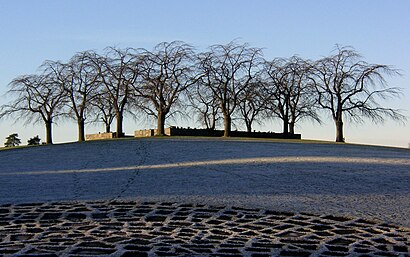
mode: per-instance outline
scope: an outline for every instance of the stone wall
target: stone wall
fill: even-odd
[[[156,135],[157,131],[157,129],[148,129],[144,130],[136,130],[134,133],[134,137],[151,137]],[[164,131],[165,135],[170,136],[171,136],[171,128],[165,128]]]
[[[225,134],[223,130],[212,130],[204,129],[186,128],[174,127],[165,128],[165,135],[172,136],[191,136],[214,137],[221,137]],[[257,132],[235,131],[231,131],[231,137],[240,137],[263,138],[274,138],[297,139],[301,139],[301,134],[287,135],[282,134],[284,133],[264,132]],[[155,135],[157,130],[155,129],[151,129],[147,130],[139,130],[135,131],[135,137],[150,137]]]
[[[138,130],[134,132],[134,137],[150,137],[155,135],[155,131],[157,130],[152,129],[148,129],[146,130]]]
[[[116,133],[114,132],[108,132],[110,133],[106,133],[90,134],[86,134],[86,141],[92,140],[96,140],[109,139],[115,138]]]

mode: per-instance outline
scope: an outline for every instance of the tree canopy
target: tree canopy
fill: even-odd
[[[379,64],[370,64],[364,61],[361,55],[352,48],[338,46],[331,56],[316,61],[313,66],[315,73],[312,79],[315,85],[317,101],[321,109],[329,112],[336,126],[336,142],[344,142],[343,125],[344,118],[349,118],[356,122],[361,122],[365,119],[369,119],[374,122],[383,122],[386,117],[395,120],[402,121],[407,118],[398,110],[381,105],[385,99],[399,97],[401,93],[401,89],[394,87],[388,87],[385,77],[399,75],[397,70],[387,65]]]
[[[367,63],[359,53],[351,47],[338,46],[330,55],[318,60],[307,60],[297,56],[268,59],[264,58],[262,49],[235,41],[224,44],[213,45],[202,52],[198,52],[190,45],[181,41],[161,42],[152,49],[107,47],[102,54],[92,51],[84,51],[76,54],[67,62],[46,60],[40,67],[38,73],[20,76],[10,81],[8,93],[10,101],[0,107],[0,118],[7,116],[22,118],[27,123],[42,122],[46,129],[46,144],[52,144],[52,125],[59,119],[73,118],[78,126],[78,141],[84,140],[86,122],[103,122],[106,132],[110,132],[112,123],[116,121],[116,137],[124,136],[123,120],[126,114],[136,119],[146,116],[155,118],[157,125],[157,135],[163,135],[167,117],[174,115],[181,115],[196,121],[212,131],[223,125],[224,136],[229,137],[233,126],[243,126],[250,133],[255,123],[262,123],[268,119],[279,120],[283,125],[283,136],[295,133],[295,124],[307,119],[320,123],[324,121],[322,114],[329,114],[336,126],[336,142],[344,142],[343,123],[345,119],[358,123],[368,119],[374,122],[382,122],[387,118],[399,121],[406,121],[405,117],[400,110],[386,106],[385,99],[401,97],[401,88],[389,87],[387,77],[400,75],[398,70],[388,65]]]
[[[18,134],[16,133],[12,133],[14,134],[10,134],[7,138],[6,136],[6,142],[4,143],[5,147],[12,147],[19,146],[21,144],[21,140],[18,138]]]

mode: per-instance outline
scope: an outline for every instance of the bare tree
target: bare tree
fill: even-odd
[[[166,117],[171,113],[171,108],[179,103],[183,93],[196,81],[194,72],[193,61],[193,50],[191,46],[181,41],[173,41],[172,43],[164,42],[157,45],[152,52],[146,51],[143,55],[143,64],[141,82],[136,84],[135,89],[137,96],[146,100],[139,107],[149,115],[154,116],[157,120],[157,135],[164,135],[164,129]]]
[[[62,110],[64,105],[65,93],[62,87],[56,83],[55,73],[47,73],[39,75],[27,75],[16,78],[10,84],[11,89],[7,92],[15,98],[11,102],[3,106],[2,105],[1,116],[10,115],[21,117],[27,120],[25,122],[35,122],[40,121],[44,122],[46,129],[46,144],[52,144],[52,125],[55,120],[64,113]]]
[[[240,100],[240,96],[244,90],[248,87],[255,75],[255,70],[261,56],[261,50],[257,48],[252,48],[247,44],[239,44],[235,42],[231,42],[226,45],[215,45],[210,47],[210,51],[199,55],[200,62],[199,67],[202,74],[202,84],[207,87],[212,91],[212,97],[217,100],[224,118],[224,136],[229,138],[232,124],[232,116],[239,104]]]
[[[294,56],[288,59],[277,58],[270,62],[266,62],[265,67],[265,85],[266,95],[268,99],[266,107],[270,111],[270,115],[279,118],[283,121],[283,134],[295,134],[295,124],[302,119],[310,119],[320,123],[321,121],[317,111],[315,92],[313,84],[310,78],[312,71],[308,61],[306,61],[296,56]]]
[[[94,115],[95,118],[94,118],[93,122],[103,122],[105,127],[105,132],[107,133],[111,132],[111,125],[116,115],[115,109],[112,101],[111,100],[110,96],[105,87],[99,87],[99,90],[95,97],[91,103],[92,107],[92,111]]]
[[[321,123],[320,117],[318,113],[318,108],[316,100],[316,93],[314,85],[310,79],[313,72],[311,68],[311,62],[296,56],[292,56],[289,60],[286,68],[290,70],[290,74],[288,83],[291,89],[290,100],[289,134],[295,134],[295,124],[299,121],[303,119],[309,119],[315,122]]]
[[[401,114],[399,110],[386,107],[380,105],[379,101],[400,96],[401,90],[395,87],[387,87],[385,76],[399,75],[398,71],[386,65],[378,64],[370,64],[362,60],[362,57],[352,47],[343,47],[337,46],[335,53],[330,56],[317,61],[314,66],[316,73],[314,78],[318,104],[325,110],[329,111],[335,123],[336,129],[336,142],[344,142],[345,140],[343,133],[343,121],[344,117],[349,118],[356,122],[362,122],[366,117],[374,122],[383,122],[387,117],[397,121],[403,121],[407,118]]]
[[[128,48],[124,50],[112,47],[107,48],[104,56],[100,56],[97,58],[93,58],[93,62],[99,71],[101,81],[105,88],[113,107],[114,107],[116,118],[116,137],[121,137],[124,135],[123,126],[124,113],[126,112],[126,107],[128,106],[133,95],[132,87],[139,75],[139,66],[137,58],[138,56],[133,48]]]
[[[268,111],[268,117],[277,117],[283,121],[283,134],[285,135],[289,133],[290,100],[291,98],[291,88],[289,87],[288,80],[289,70],[286,69],[287,60],[283,58],[276,58],[270,62],[266,62],[264,71],[267,76],[264,80],[265,86],[265,97],[267,97],[267,103],[266,108]]]
[[[99,83],[99,75],[98,70],[92,62],[92,59],[96,58],[96,54],[90,51],[86,51],[84,52],[78,53],[72,57],[70,61],[65,66],[65,78],[64,89],[67,94],[70,110],[69,115],[77,121],[78,129],[78,141],[85,141],[85,124],[88,114],[91,110],[93,102],[96,100]]]
[[[264,90],[260,81],[256,81],[250,84],[240,95],[239,105],[238,105],[241,116],[241,118],[244,122],[246,126],[247,132],[252,132],[252,125],[256,122],[261,123],[261,115],[266,108],[267,100],[264,94]]]
[[[212,93],[207,86],[205,87],[199,84],[192,88],[194,89],[189,91],[189,96],[190,106],[192,107],[198,118],[198,122],[205,126],[206,129],[211,130],[215,130],[217,125],[221,119],[220,112],[220,107],[217,99],[213,97]]]

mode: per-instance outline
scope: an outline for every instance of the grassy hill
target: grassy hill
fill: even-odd
[[[310,141],[245,139],[175,138],[148,138],[142,139],[109,140],[34,147],[25,147],[7,151],[0,151],[0,203],[11,203],[107,199],[127,199],[205,203],[261,208],[271,208],[287,211],[301,211],[313,213],[330,213],[370,217],[410,226],[410,151],[406,149],[344,144]]]

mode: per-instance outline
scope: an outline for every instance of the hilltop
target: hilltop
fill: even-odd
[[[341,144],[318,142],[271,140],[185,138],[150,138],[144,139],[110,140],[35,147],[28,147],[10,151],[0,151],[0,185],[0,204],[60,201],[131,199],[141,201],[167,201],[256,208],[265,208],[285,211],[345,215],[383,220],[406,226],[410,225],[410,153],[407,149]]]

